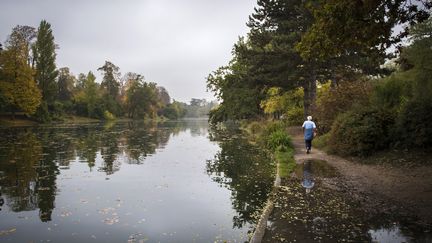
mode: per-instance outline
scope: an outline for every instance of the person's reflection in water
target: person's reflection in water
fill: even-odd
[[[0,188],[0,212],[2,209],[2,207],[4,203],[4,200],[2,196],[1,189],[1,185]]]
[[[315,183],[314,182],[311,163],[310,161],[306,161],[304,164],[303,169],[303,179],[301,184],[305,189],[306,187],[306,193],[310,193],[311,189],[312,188],[313,188]]]

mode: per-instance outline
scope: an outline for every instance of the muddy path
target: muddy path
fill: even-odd
[[[273,210],[268,218],[264,236],[261,242],[333,242],[432,242],[432,173],[432,169],[427,167],[417,167],[406,169],[384,165],[373,165],[354,162],[337,156],[329,155],[313,147],[310,154],[306,154],[301,128],[290,128],[289,132],[292,136],[295,149],[295,158],[297,165],[291,175],[282,179],[273,201]]]
[[[389,165],[366,165],[350,161],[337,156],[329,155],[319,149],[313,148],[310,154],[306,154],[301,128],[290,128],[289,131],[293,138],[293,144],[295,148],[295,159],[297,163],[310,159],[314,159],[325,160],[329,164],[337,169],[341,174],[347,187],[349,187],[353,197],[361,198],[365,197],[387,201],[390,207],[398,207],[402,210],[406,210],[408,214],[412,214],[424,221],[430,223],[432,222],[432,167],[422,166],[411,168],[403,168],[393,167]]]

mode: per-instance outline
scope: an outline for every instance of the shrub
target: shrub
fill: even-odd
[[[286,122],[288,126],[289,125],[298,125],[303,123],[304,119],[304,109],[301,107],[294,107],[285,112],[284,117],[285,117],[284,122]]]
[[[266,137],[270,136],[273,132],[278,131],[283,131],[285,126],[284,126],[283,122],[278,121],[276,122],[271,122],[267,124],[263,132],[263,136]]]
[[[313,146],[315,146],[317,148],[326,148],[324,147],[328,146],[328,142],[330,135],[330,133],[325,133],[327,134],[324,134],[314,138],[313,142]]]
[[[343,155],[368,155],[375,151],[389,147],[391,139],[389,135],[390,134],[390,130],[394,125],[394,115],[388,111],[372,106],[357,106],[349,111],[338,116],[335,121],[330,132],[329,143],[329,151]]]
[[[290,146],[291,142],[291,137],[283,130],[278,130],[271,133],[270,136],[267,137],[266,142],[266,146],[273,151],[279,150],[283,151],[287,149],[286,148]]]
[[[329,132],[333,123],[338,115],[345,112],[350,109],[353,105],[358,104],[365,104],[369,99],[369,95],[372,89],[372,85],[369,81],[363,80],[359,80],[355,82],[342,82],[336,87],[325,92],[321,93],[317,100],[316,114],[315,118],[318,122],[319,129],[321,133],[325,133]]]
[[[104,113],[104,119],[107,120],[114,120],[116,119],[114,115],[110,112],[106,110]]]
[[[397,119],[396,126],[396,132],[395,137],[399,143],[396,145],[407,147],[421,147],[423,148],[432,146],[432,127],[430,126],[430,122],[432,119],[432,99],[415,99],[406,103],[406,104],[402,109]]]

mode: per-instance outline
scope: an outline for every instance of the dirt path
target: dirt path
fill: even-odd
[[[304,142],[301,129],[294,128],[290,128],[289,132],[293,137],[293,142],[296,152],[295,157],[296,163],[301,163],[307,159],[318,159],[326,161],[340,172],[346,183],[351,189],[354,197],[364,197],[364,195],[377,198],[388,201],[408,210],[424,221],[432,223],[432,168],[425,166],[406,169],[379,165],[366,165],[352,162],[337,156],[328,155],[324,152],[317,149],[313,148],[310,154],[306,154],[306,150],[304,147]]]

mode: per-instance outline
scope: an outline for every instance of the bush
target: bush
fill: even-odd
[[[285,121],[287,125],[298,125],[303,123],[304,119],[304,111],[303,107],[293,107],[293,108],[288,110],[284,115],[284,123]]]
[[[47,122],[51,121],[51,117],[49,112],[48,105],[46,102],[42,102],[38,108],[37,109],[35,115],[34,115],[37,121],[42,122]]]
[[[358,155],[362,156],[371,154],[372,152],[387,148],[388,148],[391,140],[390,136],[390,130],[394,125],[394,115],[388,111],[372,106],[357,106],[349,111],[337,117],[330,132],[329,143],[329,151],[343,155]]]
[[[395,145],[406,147],[420,147],[424,148],[432,146],[432,127],[430,126],[430,122],[432,119],[432,99],[423,99],[421,100],[412,100],[406,103],[406,104],[402,109],[397,119],[396,128],[396,132],[395,137],[399,143]]]
[[[266,146],[273,151],[279,150],[281,151],[285,151],[287,147],[289,147],[291,144],[291,137],[283,130],[278,130],[271,133],[270,136],[267,137],[266,142]]]
[[[112,113],[106,110],[104,113],[104,119],[107,120],[115,120],[116,118]]]
[[[338,115],[345,112],[350,109],[353,105],[360,104],[366,104],[369,99],[369,95],[372,90],[372,85],[370,81],[364,80],[360,80],[353,82],[342,82],[336,87],[320,94],[317,100],[316,115],[314,115],[316,121],[318,121],[320,133],[325,133],[329,132],[331,128],[333,123]]]
[[[270,135],[274,132],[279,131],[283,131],[285,126],[284,126],[283,122],[278,121],[276,122],[271,122],[267,124],[264,130],[262,135],[265,137],[271,136]]]
[[[260,121],[254,121],[250,122],[247,126],[247,129],[254,135],[260,134],[261,133],[263,129],[264,123],[263,121],[259,122]]]
[[[313,146],[317,148],[324,148],[328,146],[328,142],[330,135],[330,133],[326,133],[326,134],[321,135],[314,138],[313,142]]]

